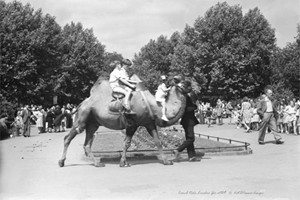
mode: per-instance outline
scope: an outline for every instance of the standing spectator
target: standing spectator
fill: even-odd
[[[37,118],[37,114],[38,108],[36,106],[32,106],[34,107],[31,107],[31,116],[32,124],[36,124]]]
[[[208,106],[206,113],[206,117],[208,125],[208,128],[211,126],[212,114],[211,108],[209,107]]]
[[[278,133],[276,122],[277,117],[278,119],[278,114],[276,108],[276,103],[272,97],[273,93],[271,89],[267,89],[265,90],[266,96],[263,100],[259,102],[257,109],[258,114],[259,114],[262,119],[261,125],[260,125],[258,142],[261,146],[265,144],[264,140],[267,128],[269,127],[272,131],[276,144],[282,144],[285,142],[281,141],[281,137],[277,134],[275,133]]]
[[[74,105],[74,107],[73,107],[71,115],[72,115],[72,124],[74,124],[76,115],[77,108],[78,107]]]
[[[54,114],[54,107],[50,107],[52,108],[48,109],[46,117],[46,126],[47,132],[51,133],[53,128]]]
[[[237,129],[241,128],[240,127],[240,110],[239,112],[238,107],[235,107],[232,113],[233,113],[233,122],[236,126]]]
[[[259,120],[260,122],[259,116],[257,112],[257,104],[254,104],[254,107],[252,108],[252,112],[251,125],[253,130],[257,131],[259,128]]]
[[[61,131],[64,132],[65,132],[66,124],[66,115],[67,113],[64,105],[61,110],[62,114],[64,114],[63,118],[62,116],[61,125],[61,129],[62,127]]]
[[[279,106],[278,107],[278,117],[277,121],[278,131],[281,133],[285,132],[284,131],[283,125],[284,109],[283,102],[280,102]]]
[[[185,133],[186,139],[177,149],[173,151],[175,155],[175,160],[173,161],[179,161],[180,153],[181,152],[186,148],[188,153],[189,161],[192,162],[200,161],[200,160],[196,158],[196,154],[194,146],[195,135],[194,134],[194,126],[199,123],[197,119],[194,114],[194,112],[197,108],[197,107],[192,101],[189,95],[190,95],[191,89],[191,84],[188,80],[183,83],[189,88],[189,94],[187,95],[185,112],[182,117],[180,122],[184,129]]]
[[[23,135],[25,137],[30,137],[30,127],[31,111],[29,110],[29,106],[27,105],[25,105],[25,106],[22,113],[22,119],[24,124],[24,128]]]
[[[40,105],[37,110],[34,115],[35,115],[37,119],[36,121],[36,125],[38,129],[38,134],[41,134],[42,133],[43,125],[43,120],[44,116],[42,112],[42,108]]]
[[[288,114],[288,131],[289,133],[292,129],[295,135],[298,135],[296,131],[296,109],[297,109],[295,105],[295,103],[292,99],[290,102],[290,105],[287,106],[284,111],[285,112]]]
[[[222,102],[222,109],[223,107],[222,112],[223,110],[222,117],[222,124],[223,122],[223,118],[227,118],[226,107],[227,103],[224,99]]]
[[[222,101],[219,99],[217,101],[216,110],[217,108],[217,113],[218,125],[222,125],[223,123],[222,114],[223,116],[223,107],[224,109]]]
[[[283,132],[287,134],[289,134],[289,129],[288,131],[289,127],[288,129],[289,118],[288,113],[285,112],[285,110],[287,106],[284,100],[283,105],[283,109],[282,114],[283,112],[282,118],[282,122]]]
[[[8,135],[9,133],[9,131],[7,125],[6,126],[8,116],[7,115],[6,113],[2,113],[1,115],[0,113],[0,139],[2,139],[2,137]]]
[[[253,99],[249,99],[249,102],[252,108],[256,105],[256,101],[255,103]]]
[[[296,119],[296,124],[298,131],[298,135],[300,135],[300,103],[298,99],[298,103],[296,105],[297,109],[296,114],[297,121]]]
[[[67,111],[66,120],[66,128],[71,128],[72,126],[72,118],[71,114],[72,110],[72,106],[68,103],[66,107],[66,113]]]
[[[24,125],[22,117],[22,112],[21,110],[17,112],[17,116],[15,118],[14,125],[16,128],[16,136],[18,136],[22,134],[23,134],[24,130]]]
[[[212,111],[211,122],[211,124],[216,124],[216,122],[218,115],[217,108],[213,107],[211,107]]]
[[[229,119],[229,120],[228,124],[231,125],[232,123],[232,113],[233,109],[231,101],[228,101],[227,105],[226,103],[226,112],[227,116]]]
[[[45,109],[43,107],[41,111],[43,114],[43,125],[42,132],[45,133],[46,131],[46,119],[47,113]]]
[[[54,113],[54,123],[53,121],[54,127],[54,132],[60,132],[61,128],[60,130],[61,126],[61,119],[59,117],[62,113],[62,112],[59,105],[57,105],[55,110]]]
[[[251,105],[248,98],[246,97],[244,97],[243,100],[241,107],[242,123],[245,127],[248,133],[250,130],[250,126],[252,114],[250,110],[251,109]]]
[[[197,108],[198,119],[200,124],[205,124],[204,115],[204,113],[205,107],[202,101],[199,101],[198,106],[197,104],[198,110]]]

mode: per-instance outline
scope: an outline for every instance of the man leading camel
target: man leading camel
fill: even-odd
[[[189,81],[184,81],[182,85],[184,85],[188,94],[187,96],[186,94],[186,107],[180,123],[183,127],[185,132],[186,140],[175,150],[172,152],[176,155],[174,161],[179,163],[180,159],[180,152],[181,152],[185,149],[187,149],[189,160],[191,162],[196,162],[201,161],[200,159],[196,158],[196,154],[194,146],[195,137],[194,128],[195,125],[200,124],[195,116],[195,112],[194,112],[197,108],[197,107],[192,101],[192,100],[190,96],[192,91],[191,82]]]
[[[129,100],[131,93],[135,88],[136,86],[131,83],[136,83],[136,82],[129,80],[129,76],[127,71],[128,69],[132,64],[130,60],[128,59],[123,59],[122,62],[118,61],[113,62],[112,65],[116,68],[111,72],[109,80],[111,88],[112,88],[113,92],[120,93],[124,95],[125,95],[124,103],[124,107],[127,109],[127,113],[130,114],[135,114],[131,109],[130,107]]]

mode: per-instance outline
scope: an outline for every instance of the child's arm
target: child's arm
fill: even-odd
[[[164,92],[168,92],[170,90],[170,86],[168,89],[165,84],[161,84],[160,86],[162,87],[160,87]]]

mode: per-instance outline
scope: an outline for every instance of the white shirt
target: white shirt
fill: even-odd
[[[273,108],[272,103],[267,97],[265,99],[267,107],[266,112],[273,112]]]
[[[112,88],[118,87],[120,86],[119,81],[119,79],[124,79],[129,80],[129,76],[127,72],[124,68],[119,69],[117,68],[116,68],[111,72],[109,80],[111,88],[114,89]]]

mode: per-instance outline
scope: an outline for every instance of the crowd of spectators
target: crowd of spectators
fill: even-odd
[[[201,124],[207,124],[209,128],[212,124],[223,125],[223,118],[228,118],[228,125],[236,125],[236,128],[245,128],[248,133],[252,130],[256,131],[259,129],[259,125],[261,121],[260,117],[257,112],[257,103],[264,98],[263,94],[260,98],[252,99],[245,97],[238,103],[233,104],[232,101],[221,101],[221,99],[218,99],[215,106],[211,106],[211,104],[206,102],[198,101],[197,102],[198,109],[196,111],[196,116]],[[300,134],[300,100],[296,100],[295,98],[291,100],[283,100],[278,101],[278,105],[277,109],[279,116],[277,120],[278,129],[280,133],[290,134],[291,133],[298,135]]]
[[[252,130],[256,131],[259,129],[259,125],[261,121],[260,117],[257,112],[257,103],[265,97],[262,95],[260,98],[252,99],[245,97],[239,101],[225,101],[218,98],[213,107],[210,103],[199,101],[196,102],[198,108],[195,114],[201,125],[202,124],[207,124],[209,128],[212,124],[224,125],[223,119],[227,117],[229,125],[235,125],[237,129],[244,128],[248,133]],[[30,128],[27,131],[26,126],[24,117],[25,109],[27,109],[29,113],[29,124],[35,124],[38,129],[38,133],[64,132],[67,128],[71,128],[73,124],[75,115],[73,114],[76,110],[76,105],[70,104],[60,106],[56,105],[49,107],[44,107],[40,105],[27,105],[17,109],[14,114],[14,121],[11,125],[14,129],[15,132],[10,135],[23,135],[29,137],[30,135]],[[277,120],[278,130],[280,133],[300,135],[300,100],[293,99],[291,100],[283,100],[278,101],[278,105],[277,109],[279,116]],[[24,133],[29,130],[29,136]]]
[[[28,130],[26,126],[25,111],[28,112],[29,120],[29,124],[35,124],[38,129],[38,134],[49,132],[47,133],[56,132],[64,132],[67,128],[71,128],[73,124],[75,115],[74,113],[76,110],[76,105],[71,104],[67,104],[62,106],[56,105],[49,107],[44,107],[40,105],[26,105],[22,107],[16,109],[14,115],[14,121],[11,125],[14,129],[14,133],[10,134],[13,135],[19,136],[17,135],[22,135],[26,137],[30,136],[30,129]],[[29,133],[25,134],[26,130]]]

